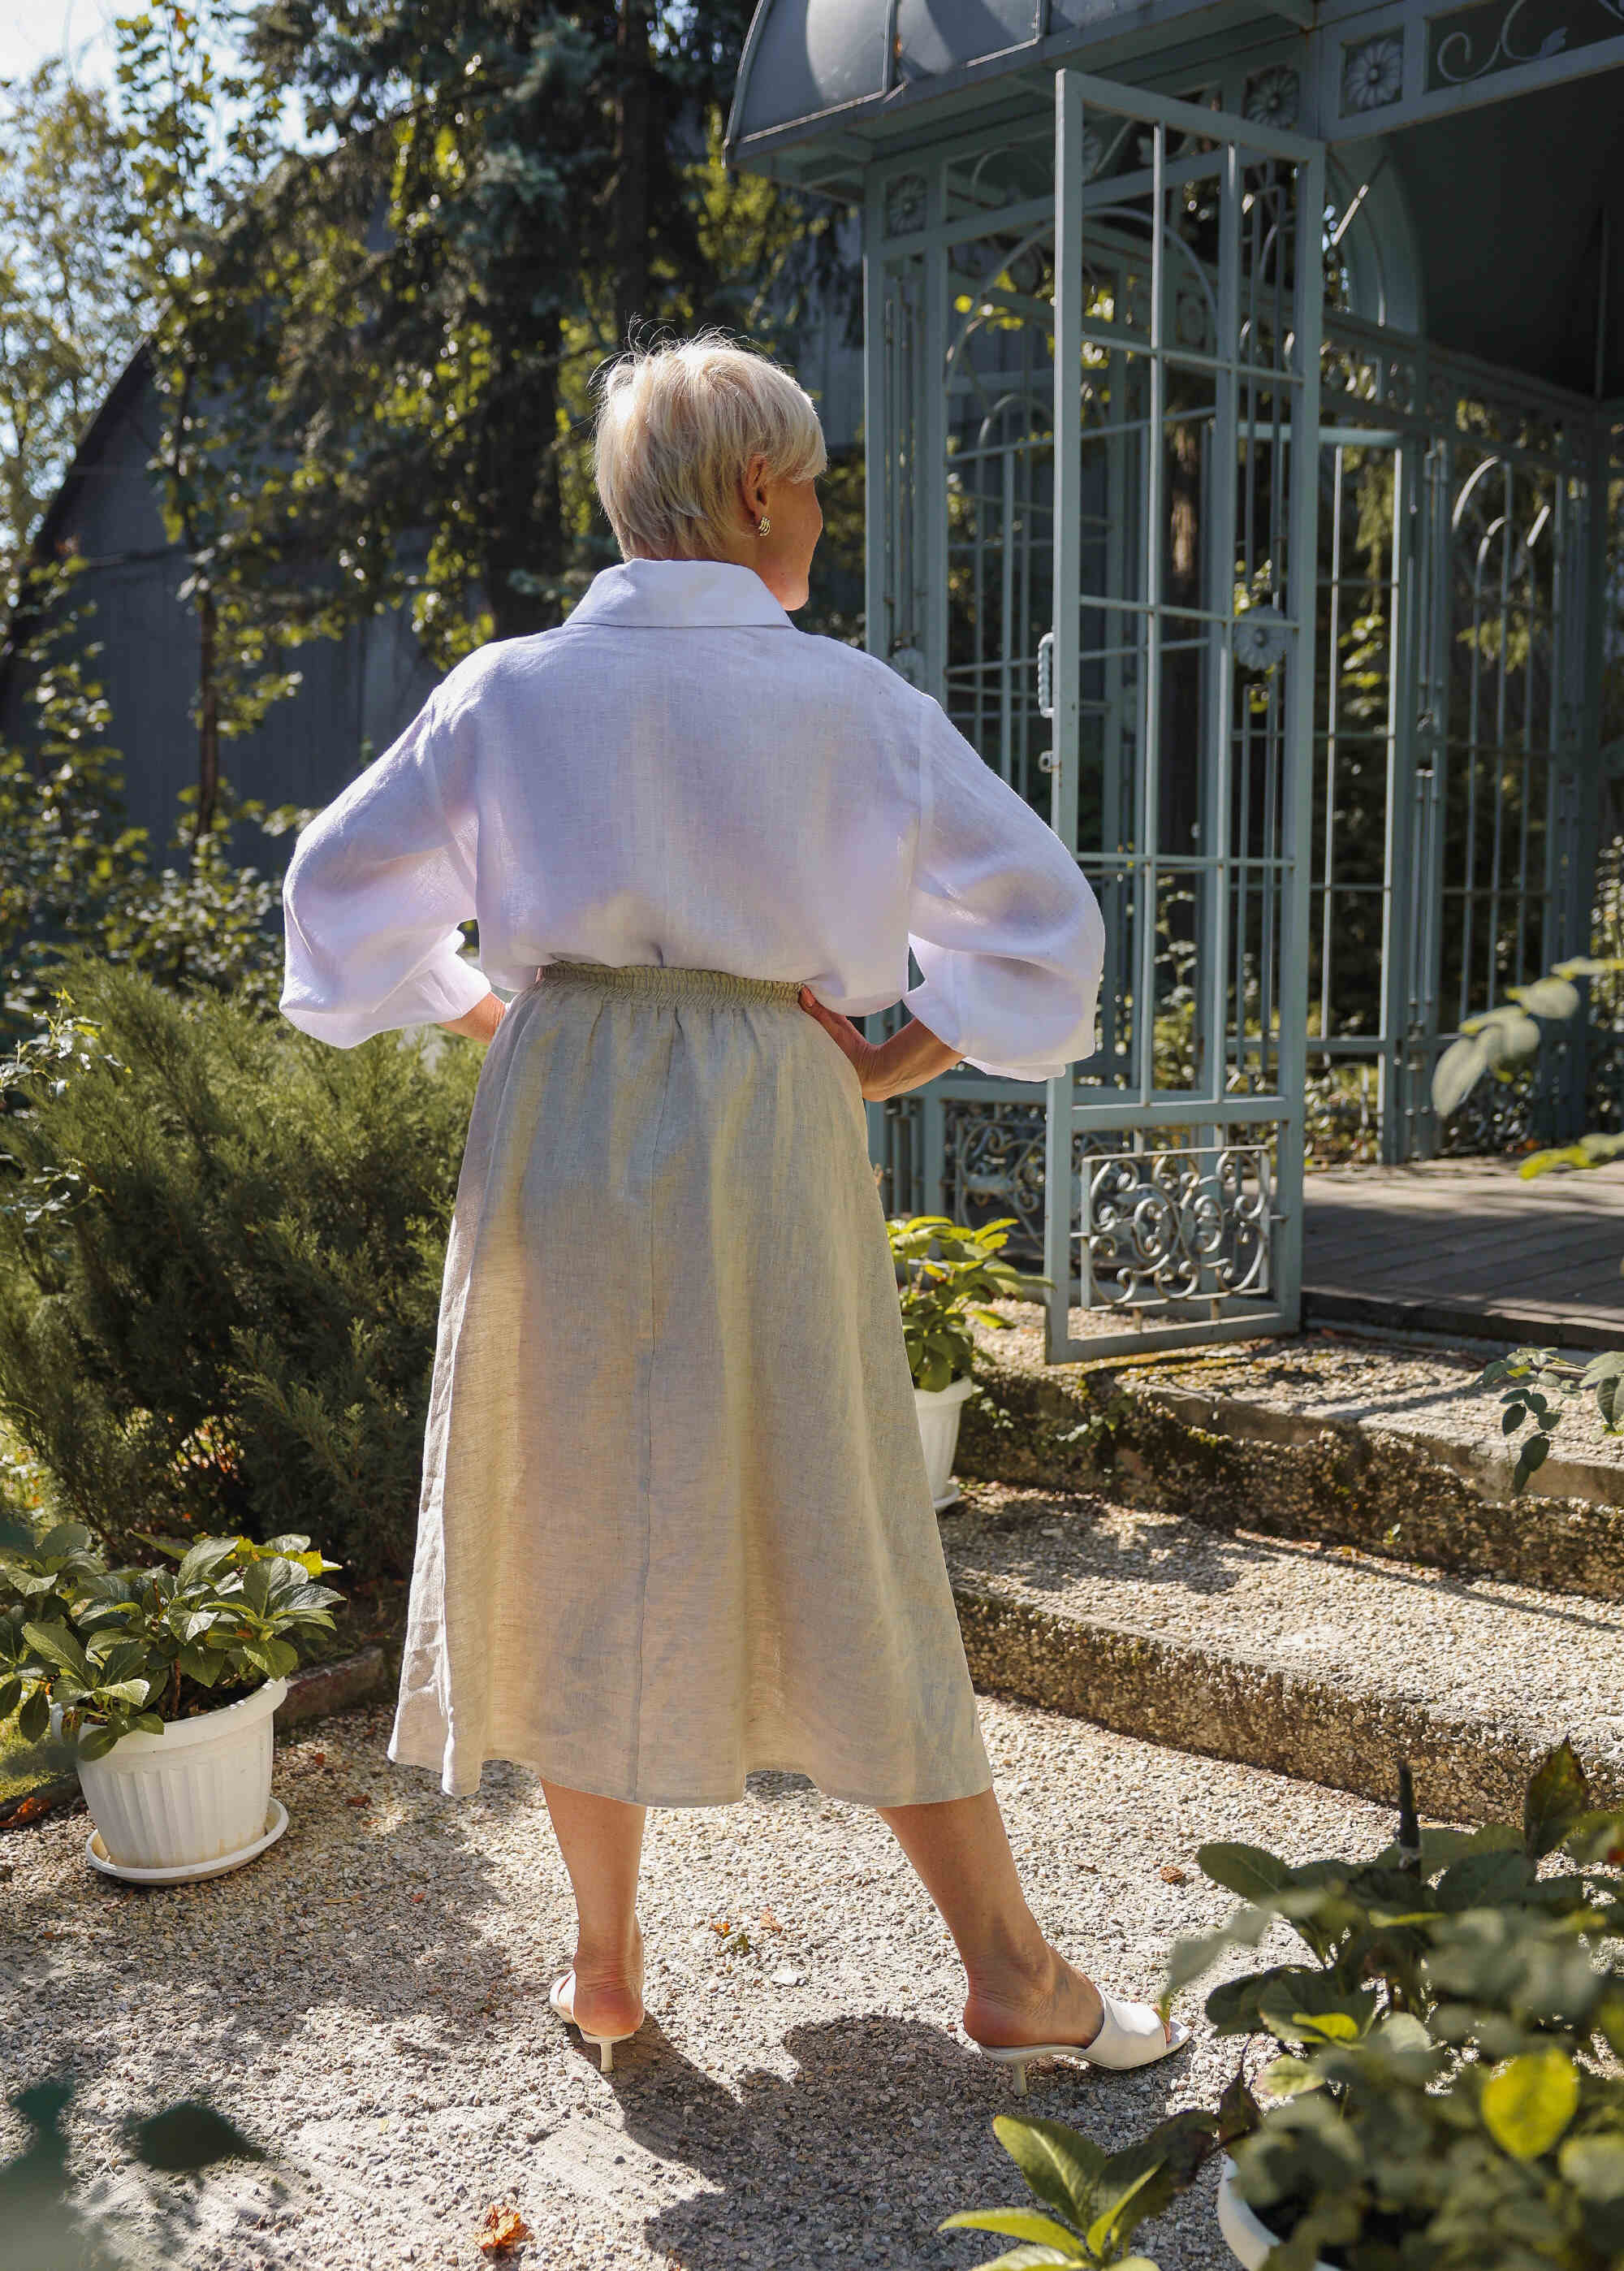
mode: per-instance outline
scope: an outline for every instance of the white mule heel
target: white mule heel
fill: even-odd
[[[999,2048],[976,2044],[983,2056],[1014,2068],[1014,2095],[1027,2095],[1026,2067],[1031,2060],[1049,2058],[1072,2058],[1109,2070],[1120,2071],[1148,2065],[1172,2054],[1190,2038],[1189,2027],[1174,2019],[1170,2037],[1153,2006],[1117,2000],[1100,1991],[1103,2014],[1098,2032],[1086,2045],[1053,2042]]]
[[[576,2024],[573,2011],[575,1972],[573,1968],[554,1983],[549,1992],[549,2001],[552,2008],[568,2023]],[[608,2037],[590,2035],[581,2029],[582,2042],[599,2050],[600,2069],[604,2074],[612,2071],[612,2050],[615,2044],[631,2039],[637,2030],[633,2029]]]

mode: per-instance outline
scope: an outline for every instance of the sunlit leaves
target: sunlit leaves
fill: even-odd
[[[974,1228],[938,1215],[890,1218],[886,1226],[898,1284],[905,1345],[916,1388],[934,1393],[974,1373],[975,1344],[970,1320],[1003,1329],[1012,1322],[988,1305],[999,1299],[1034,1299],[1047,1281],[1026,1276],[999,1257],[1016,1218],[1004,1217]]]
[[[187,1702],[182,1682],[204,1692],[283,1677],[298,1664],[300,1641],[332,1628],[331,1608],[343,1596],[315,1581],[315,1571],[331,1567],[301,1535],[261,1545],[241,1536],[202,1538],[184,1551],[176,1565],[109,1570],[87,1548],[87,1532],[63,1526],[42,1538],[34,1551],[14,1550],[0,1571],[0,1718],[18,1709],[24,1736],[37,1740],[53,1702],[84,1759],[104,1756],[125,1732],[157,1731]],[[41,1576],[48,1582],[48,1613],[40,1609]]]
[[[1502,2148],[1523,2160],[1534,2159],[1549,2151],[1568,2127],[1579,2104],[1579,2076],[1570,2059],[1554,2044],[1514,2059],[1497,2067],[1484,2084],[1479,2103],[1485,2126]]]

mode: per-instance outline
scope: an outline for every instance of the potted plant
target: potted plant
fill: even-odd
[[[1167,1999],[1236,1946],[1256,1947],[1275,1921],[1289,1925],[1307,1955],[1224,1980],[1207,1999],[1207,2017],[1219,2034],[1267,2036],[1273,2054],[1249,2088],[1242,2068],[1214,2111],[1191,2110],[1111,2163],[1061,2124],[1035,2125],[1023,2152],[1010,2139],[1018,2117],[995,2125],[1043,2201],[1079,2228],[1040,2232],[1027,2210],[975,2213],[953,2221],[1001,2230],[1028,2244],[997,2260],[1003,2267],[1116,2262],[1096,2243],[1120,2234],[1086,2221],[1113,2205],[1123,2176],[1154,2162],[1132,2212],[1155,2214],[1211,2153],[1222,2153],[1218,2221],[1233,2255],[1250,2271],[1600,2271],[1624,2260],[1624,1971],[1611,1952],[1624,1928],[1624,1814],[1592,1812],[1579,1762],[1562,1743],[1530,1782],[1522,1824],[1492,1823],[1472,1833],[1419,1828],[1407,1774],[1402,1772],[1398,1839],[1372,1860],[1320,1859],[1296,1867],[1247,1844],[1209,1844],[1198,1856],[1205,1874],[1245,1900],[1222,1929],[1174,1949]]]
[[[1257,1943],[1274,1917],[1290,1924],[1308,1955],[1227,1980],[1208,1998],[1207,2016],[1220,2034],[1267,2034],[1277,2050],[1235,2112],[1218,2199],[1220,2227],[1239,2262],[1279,2271],[1505,2270],[1535,2262],[1597,2271],[1624,2255],[1624,2081],[1615,2065],[1624,2037],[1624,1973],[1609,1947],[1624,1928],[1624,1815],[1591,1812],[1583,1771],[1565,1742],[1550,1754],[1528,1785],[1523,1824],[1491,1823],[1472,1833],[1419,1828],[1407,1774],[1402,1772],[1398,1840],[1368,1863],[1321,1860],[1294,1868],[1257,1848],[1217,1844],[1198,1856],[1206,1874],[1247,1899],[1221,1931],[1175,1949],[1168,1992],[1198,1975],[1222,1947]]]
[[[37,1742],[49,1727],[73,1742],[78,1777],[95,1828],[86,1850],[94,1866],[139,1881],[177,1881],[234,1868],[271,1843],[286,1825],[285,1810],[270,1798],[273,1716],[300,1654],[296,1642],[332,1627],[331,1605],[343,1597],[319,1581],[332,1567],[304,1537],[283,1536],[262,1545],[242,1537],[207,1537],[194,1542],[144,1537],[166,1560],[151,1567],[109,1568],[93,1552],[87,1530],[64,1523],[29,1546],[0,1552],[0,1722],[16,1713],[23,1738]]]
[[[889,1218],[887,1228],[897,1277],[904,1333],[932,1500],[939,1511],[960,1495],[950,1481],[963,1403],[974,1389],[975,1341],[969,1327],[972,1320],[1002,1330],[1012,1323],[987,1305],[996,1299],[1034,1299],[1049,1281],[1025,1276],[998,1257],[1016,1217],[1003,1217],[974,1229],[939,1215]]]

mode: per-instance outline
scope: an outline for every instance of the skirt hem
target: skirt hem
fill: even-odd
[[[656,1808],[695,1808],[738,1804],[745,1798],[745,1777],[760,1772],[803,1775],[823,1796],[845,1803],[884,1808],[946,1802],[977,1796],[995,1787],[993,1776],[985,1767],[974,1790],[946,1789],[923,1794],[877,1795],[826,1783],[805,1765],[788,1761],[762,1759],[745,1767],[735,1789],[708,1795],[669,1795],[620,1789],[594,1788],[574,1775],[550,1773],[546,1762],[538,1757],[491,1754],[482,1761],[476,1778],[460,1785],[440,1757],[413,1757],[390,1743],[385,1753],[391,1763],[440,1773],[442,1793],[452,1798],[478,1797],[484,1766],[496,1763],[515,1765],[582,1794]]]

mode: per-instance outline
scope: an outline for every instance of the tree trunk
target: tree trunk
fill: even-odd
[[[617,79],[614,214],[615,314],[617,343],[625,346],[631,325],[648,313],[649,211],[649,28],[647,0],[618,0],[616,73]]]
[[[483,445],[484,552],[482,578],[497,639],[527,635],[558,623],[560,610],[556,598],[514,587],[513,573],[556,583],[562,572],[565,552],[558,449],[558,372],[561,342],[560,320],[554,317],[504,342]]]
[[[218,607],[212,592],[206,587],[198,594],[197,607],[200,638],[199,681],[199,792],[192,847],[194,866],[198,841],[212,830],[217,806],[219,772],[219,709],[218,651]]]

